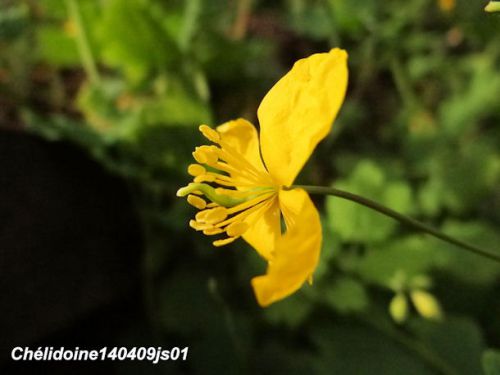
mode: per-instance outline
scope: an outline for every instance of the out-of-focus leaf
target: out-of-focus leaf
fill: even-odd
[[[395,221],[358,204],[335,197],[327,197],[327,209],[331,227],[344,241],[379,242],[387,238],[393,233],[397,226]],[[335,187],[370,198],[403,213],[408,213],[412,209],[411,192],[409,187],[404,181],[392,181],[387,179],[382,169],[372,161],[362,160],[355,168],[349,177],[345,180],[336,181]]]
[[[312,308],[312,304],[300,293],[284,300],[278,302],[266,308],[264,312],[266,319],[274,324],[284,324],[292,328],[296,327],[302,323],[308,316]]]
[[[47,25],[38,29],[38,44],[40,57],[48,63],[63,67],[76,66],[80,65],[80,56],[77,47],[75,38],[74,31],[70,30],[65,30],[63,26]],[[69,24],[65,28],[71,28]]]
[[[500,268],[497,263],[485,258],[461,249],[453,245],[440,241],[434,241],[434,251],[439,251],[442,255],[448,258],[446,270],[458,278],[471,284],[482,285],[492,283],[500,274]],[[475,222],[465,223],[453,221],[449,221],[443,226],[442,230],[449,235],[493,252],[498,252],[498,245],[500,242],[500,238],[498,230],[486,224],[479,222]]]
[[[440,115],[444,130],[452,134],[458,135],[473,127],[476,122],[481,118],[481,113],[486,113],[492,108],[497,107],[497,101],[494,99],[500,95],[500,75],[495,62],[487,55],[483,54],[472,57],[464,63],[467,70],[467,78],[461,81],[462,87],[458,90],[442,104]]]
[[[484,196],[496,186],[500,180],[500,156],[488,139],[480,138],[478,142],[467,143],[461,147],[435,153],[433,158],[430,162],[430,177],[418,193],[418,200],[424,213],[428,215],[436,215],[444,207],[459,213],[470,209],[481,203]]]
[[[345,374],[368,375],[376,374],[393,375],[428,375],[435,374],[434,369],[429,368],[427,364],[410,349],[401,345],[392,339],[392,333],[386,336],[381,332],[366,328],[362,325],[336,324],[331,324],[321,321],[311,332],[311,338],[319,350],[319,356],[314,363],[317,374]]]
[[[376,2],[372,0],[361,0],[354,2],[347,0],[329,0],[328,2],[335,26],[335,28],[342,32],[348,33],[352,36],[359,36],[363,30],[363,28],[374,23],[376,14]]]
[[[429,242],[429,238],[423,236],[416,235],[396,240],[374,247],[370,247],[365,256],[360,259],[357,268],[357,272],[366,280],[372,282],[388,287],[392,286],[393,279],[401,272],[408,280],[430,271],[436,267],[441,267],[446,264],[447,257],[435,250],[432,246],[434,242]]]
[[[369,301],[368,296],[364,287],[360,282],[348,277],[344,277],[337,280],[329,287],[323,287],[325,300],[330,307],[343,314],[362,311],[368,307]]]
[[[195,126],[204,123],[211,123],[211,112],[207,104],[189,95],[186,92],[176,91],[152,101],[145,103],[141,111],[141,120],[146,124],[167,124],[188,125]]]
[[[481,373],[480,360],[481,353],[483,349],[483,340],[479,328],[473,321],[465,319],[455,319],[450,318],[440,323],[432,322],[428,320],[415,320],[410,322],[409,326],[414,333],[422,340],[428,349],[435,353],[459,374],[468,375],[476,375]]]
[[[488,350],[483,353],[482,358],[482,364],[484,372],[485,375],[500,375],[500,352],[498,351],[492,350]]]
[[[29,11],[28,7],[25,3],[21,3],[16,5],[8,5],[0,4],[0,40],[11,40],[21,36],[26,29],[29,24]]]
[[[321,39],[330,36],[332,32],[332,21],[328,14],[328,10],[321,4],[316,4],[312,5],[305,2],[296,1],[291,3],[295,5],[291,7],[291,23],[296,31],[299,33],[315,39]]]
[[[147,74],[155,70],[160,72],[165,69],[173,67],[174,62],[179,62],[179,53],[177,45],[162,24],[157,21],[157,15],[154,15],[147,1],[131,0],[124,2],[120,0],[113,0],[106,3],[102,10],[103,14],[96,33],[100,43],[100,48],[103,60],[111,66],[122,69],[131,82],[139,82],[146,78]],[[153,9],[158,11],[157,7]],[[167,13],[163,14],[168,17]]]

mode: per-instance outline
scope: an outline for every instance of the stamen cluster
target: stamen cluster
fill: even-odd
[[[201,231],[206,235],[215,235],[224,233],[227,237],[213,241],[214,246],[222,246],[232,242],[244,234],[259,217],[259,213],[268,209],[272,204],[278,190],[274,185],[271,177],[265,169],[260,169],[254,165],[230,142],[225,140],[224,134],[206,125],[202,125],[198,128],[204,136],[214,144],[196,147],[193,156],[198,164],[191,164],[188,168],[188,173],[195,178],[188,186],[182,188],[177,192],[177,196],[187,196],[188,203],[200,210],[188,224],[197,231]]]

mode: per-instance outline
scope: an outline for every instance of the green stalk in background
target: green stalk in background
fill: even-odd
[[[91,50],[87,34],[83,24],[80,8],[77,0],[65,0],[66,5],[70,19],[75,22],[76,30],[76,40],[81,58],[83,67],[92,84],[99,84],[100,79],[95,60]]]
[[[396,220],[403,224],[431,235],[444,241],[474,253],[493,260],[500,263],[500,254],[485,250],[459,240],[445,234],[427,225],[409,217],[399,213],[389,208],[378,203],[358,195],[354,194],[334,188],[314,186],[292,185],[287,189],[299,188],[303,189],[309,193],[314,194],[330,195],[355,202]]]

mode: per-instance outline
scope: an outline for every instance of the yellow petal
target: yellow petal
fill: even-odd
[[[262,156],[268,170],[278,183],[287,186],[291,185],[293,181],[317,145],[329,132],[336,116],[344,99],[348,79],[347,60],[347,54],[344,50],[333,49],[328,53],[316,54],[296,62],[291,70],[273,86],[264,98],[258,110]]]
[[[273,258],[269,263],[266,275],[256,277],[251,280],[258,303],[263,307],[284,298],[299,289],[305,281],[309,279],[317,266],[321,245],[322,235],[319,215],[307,193],[299,188],[289,191],[281,191],[279,195],[281,208],[286,207],[284,213],[286,223],[290,223],[287,227],[286,233],[277,239]]]
[[[276,198],[272,200],[264,210],[258,210],[249,216],[245,221],[249,226],[242,236],[244,240],[250,244],[265,260],[270,260],[275,246],[276,241],[280,236],[281,232],[280,223],[280,213],[278,201]]]
[[[217,127],[217,130],[220,134],[222,141],[228,144],[239,154],[260,171],[266,171],[261,159],[259,145],[259,138],[255,127],[248,121],[242,118],[227,122]]]

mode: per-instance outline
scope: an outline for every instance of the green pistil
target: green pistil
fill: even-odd
[[[247,199],[238,198],[234,198],[229,196],[216,193],[215,188],[207,184],[201,183],[190,183],[188,186],[181,188],[177,191],[177,196],[182,197],[186,196],[196,191],[201,191],[210,201],[219,205],[227,208],[232,207],[245,202]]]
[[[237,198],[231,197],[227,195],[217,193],[215,188],[207,184],[203,183],[191,183],[187,186],[179,189],[176,195],[179,197],[183,197],[188,195],[194,192],[199,191],[203,193],[210,201],[219,205],[223,207],[230,208],[240,204],[244,203],[253,199],[257,197],[263,193],[268,192],[275,190],[273,187],[258,187],[251,190],[253,192],[254,190],[256,194],[243,198]]]

